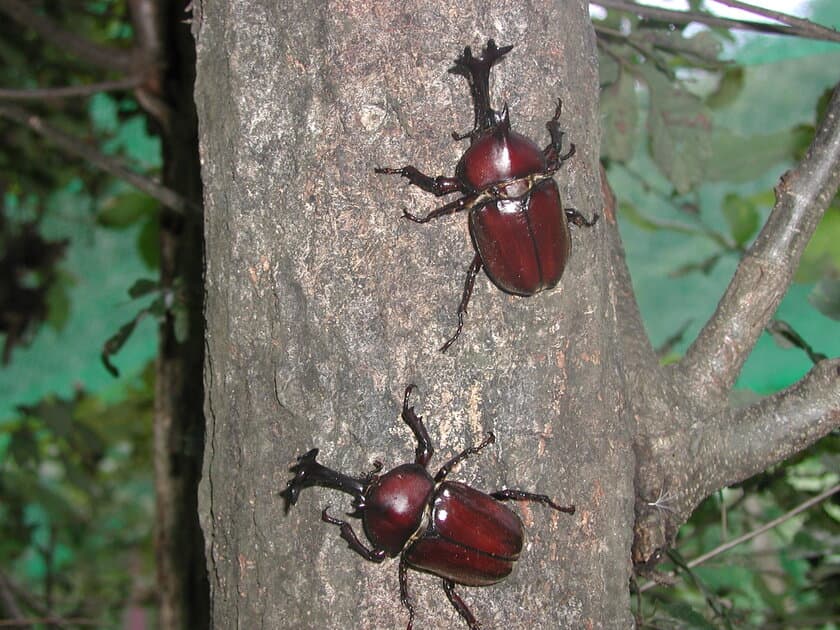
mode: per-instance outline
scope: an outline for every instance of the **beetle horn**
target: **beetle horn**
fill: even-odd
[[[456,59],[453,67],[449,69],[449,73],[460,74],[466,78],[469,84],[474,105],[475,116],[473,134],[491,128],[495,125],[497,113],[492,108],[490,103],[489,86],[490,73],[492,66],[502,59],[514,46],[511,45],[499,48],[493,39],[489,39],[480,57],[474,57],[469,46],[464,49],[464,53]]]
[[[290,468],[290,472],[294,472],[295,476],[287,483],[287,487],[279,494],[285,499],[285,511],[288,512],[291,506],[296,504],[301,490],[307,487],[316,486],[328,487],[345,492],[353,496],[355,500],[360,500],[363,495],[365,487],[364,481],[350,477],[321,465],[316,459],[320,449],[314,448],[303,455],[299,456],[296,463]]]
[[[494,112],[495,116],[494,134],[503,135],[509,133],[510,129],[510,117],[507,103],[506,102],[500,112]]]

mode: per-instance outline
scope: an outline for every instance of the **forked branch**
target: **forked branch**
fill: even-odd
[[[718,489],[744,480],[801,451],[840,426],[840,359],[822,361],[815,365],[807,375],[791,387],[743,408],[729,409],[696,426],[697,438],[689,440],[690,447],[689,460],[699,462],[703,472],[694,477],[702,482],[698,495],[703,498]]]
[[[806,246],[840,184],[840,88],[835,88],[824,118],[806,155],[798,165],[783,175],[776,189],[776,203],[765,225],[739,265],[717,309],[677,367],[687,383],[691,383],[692,394],[700,400],[724,402],[754,344],[774,314],[791,281]]]

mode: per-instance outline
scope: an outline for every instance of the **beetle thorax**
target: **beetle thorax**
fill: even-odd
[[[533,141],[522,135],[506,128],[486,132],[471,145],[461,159],[457,168],[458,176],[476,190],[480,190],[492,184],[521,177],[545,170],[546,166],[544,154]]]
[[[404,464],[393,469],[380,477],[374,477],[365,492],[362,516],[364,528],[367,536],[374,546],[384,550],[391,557],[398,555],[421,526],[434,489],[434,482],[425,469],[417,464]]]

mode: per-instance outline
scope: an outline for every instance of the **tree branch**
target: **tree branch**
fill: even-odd
[[[109,81],[82,85],[29,89],[18,89],[0,88],[0,100],[22,101],[35,100],[39,101],[91,96],[96,93],[131,89],[139,87],[143,82],[142,77],[132,77],[121,80]]]
[[[720,17],[705,13],[672,10],[638,4],[629,0],[594,0],[590,3],[606,8],[628,12],[676,24],[684,24],[696,22],[709,26],[729,29],[746,30],[761,33],[802,37],[826,41],[840,42],[840,34],[836,30],[824,27],[809,21],[784,14],[774,12],[730,0],[715,0],[751,12],[769,17],[768,13],[774,13],[773,18],[785,24],[783,25]]]
[[[29,3],[18,0],[0,0],[0,12],[4,13],[20,24],[33,30],[46,40],[63,51],[97,67],[120,72],[131,72],[134,66],[134,55],[132,50],[126,50],[108,46],[99,45],[64,29],[57,23],[45,16],[38,13]]]
[[[791,281],[801,255],[840,184],[840,86],[834,91],[825,116],[806,155],[798,165],[783,175],[775,189],[776,204],[756,240],[744,256],[715,312],[676,367],[691,386],[691,395],[700,400],[724,402],[755,342],[773,316]]]
[[[726,410],[708,421],[695,425],[695,438],[690,438],[688,458],[703,470],[696,477],[698,484],[695,499],[702,499],[718,489],[746,479],[804,449],[840,425],[840,359],[819,362],[804,378],[794,385],[747,407]]]
[[[178,212],[195,209],[194,205],[177,193],[148,178],[131,171],[117,160],[101,152],[59,129],[48,124],[41,118],[15,106],[9,105],[0,105],[0,116],[4,117],[25,126],[35,131],[70,155],[79,157],[106,172],[131,184],[143,192],[151,196],[166,206]]]
[[[830,35],[830,41],[840,41],[840,34],[834,29],[829,29],[804,18],[800,18],[787,14],[736,0],[712,0],[715,2],[734,8],[775,20],[795,29],[808,38],[821,39],[823,35]]]

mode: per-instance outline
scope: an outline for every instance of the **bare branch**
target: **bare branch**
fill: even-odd
[[[106,172],[131,184],[140,190],[156,199],[166,206],[178,212],[195,209],[194,205],[172,190],[148,178],[134,172],[114,158],[104,154],[80,140],[47,123],[38,116],[31,114],[20,108],[10,105],[0,105],[0,116],[21,124],[35,131],[70,155],[79,157]]]
[[[783,175],[776,189],[776,204],[756,240],[744,256],[715,312],[677,367],[692,386],[694,396],[711,401],[724,402],[754,344],[774,314],[791,281],[801,255],[840,184],[840,86],[834,91],[825,116],[806,155],[798,165]]]
[[[821,26],[812,22],[784,14],[778,14],[775,18],[784,24],[775,24],[720,17],[704,13],[672,10],[638,4],[630,0],[593,0],[592,3],[606,8],[624,11],[676,24],[685,24],[693,22],[701,23],[713,27],[751,31],[761,33],[801,37],[826,41],[840,42],[840,33],[832,29]],[[715,0],[724,4],[735,5],[759,15],[766,15],[766,10],[730,0]]]
[[[787,14],[736,0],[712,0],[724,5],[768,18],[782,23],[792,28],[797,29],[806,37],[816,39],[823,39],[822,35],[832,34],[831,41],[840,41],[840,34],[834,29],[829,29],[804,18],[800,18]]]
[[[132,50],[127,50],[109,46],[98,45],[87,39],[67,31],[54,21],[45,16],[38,13],[29,3],[18,0],[0,0],[0,12],[4,13],[22,25],[31,28],[43,38],[63,51],[97,67],[122,72],[130,72],[134,66],[134,55]]]
[[[696,476],[698,499],[705,497],[715,490],[741,481],[768,468],[807,447],[840,426],[840,359],[819,362],[804,378],[794,385],[747,407],[726,410],[704,422],[694,425],[695,437],[690,438],[688,458],[703,470]]]
[[[31,89],[16,89],[0,88],[0,100],[23,101],[34,100],[39,101],[91,96],[97,93],[130,89],[136,88],[143,83],[143,79],[139,77],[131,77],[126,79],[81,85]]]
[[[21,628],[27,628],[30,624],[24,621],[24,616],[10,583],[4,572],[0,571],[0,602],[2,602],[4,611],[13,618],[10,620],[15,623],[16,627]]]

